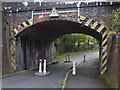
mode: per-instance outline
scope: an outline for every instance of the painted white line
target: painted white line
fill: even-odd
[[[64,83],[62,87],[62,90],[64,90],[66,84],[67,78],[68,80],[68,75],[74,70],[72,69],[66,74],[65,78]],[[77,63],[76,67],[83,62],[84,61],[79,61],[81,62]]]

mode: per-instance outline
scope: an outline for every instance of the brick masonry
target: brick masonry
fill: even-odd
[[[10,40],[9,39],[9,26],[7,22],[6,23],[6,18],[4,17],[4,13],[3,16],[3,18],[2,22],[3,20],[2,26],[3,24],[2,31],[2,47],[3,45],[2,50],[2,69],[4,72],[8,72],[11,71],[11,68],[10,65],[11,67],[10,62],[11,62],[10,59],[9,44]]]
[[[108,46],[109,44],[108,48],[109,52],[108,50],[109,55],[108,53],[109,57],[108,55],[108,69],[107,73],[108,75],[111,79],[114,84],[118,86],[119,85],[118,82],[120,81],[120,78],[118,77],[120,73],[119,71],[119,67],[120,59],[119,60],[120,52],[120,37],[118,38],[117,38],[113,35],[111,35],[109,41]],[[119,81],[118,80],[119,78]]]
[[[29,2],[28,1],[28,6],[23,6],[25,5],[21,2],[4,2],[2,3],[3,5],[3,9],[5,10],[7,19],[11,28],[12,29],[16,27],[23,22],[26,21],[32,17],[32,9],[35,12],[48,12],[46,11],[50,12],[54,6],[55,7],[57,7],[55,8],[59,11],[77,10],[78,9],[77,6],[77,2],[72,4],[61,3],[53,2],[42,2],[40,6],[39,3]],[[101,5],[99,1],[98,5],[96,2],[89,3],[88,5],[84,2],[80,4],[80,15],[93,19],[94,19],[100,23],[101,24],[105,26],[106,26],[106,20],[103,20],[109,17],[112,12],[112,10],[116,9],[118,7],[118,3],[113,3],[111,6],[109,2],[103,2]],[[77,14],[77,12],[74,13]]]
[[[11,2],[7,3],[3,2],[3,7],[7,21],[10,27],[9,33],[10,32],[19,25],[23,22],[26,21],[31,18],[32,10],[34,10],[34,12],[43,12],[48,11],[50,12],[53,7],[57,7],[55,8],[59,11],[65,10],[63,11],[73,10],[77,10],[77,2],[75,3],[70,4],[65,3],[51,2],[44,2],[40,3],[28,2],[28,5],[26,6],[21,2]],[[22,38],[17,38],[17,48],[16,55],[18,55],[18,57],[16,59],[16,66],[17,70],[19,70],[28,69],[37,64],[35,61],[37,58],[37,62],[40,58],[46,58],[50,60],[50,59],[52,60],[55,53],[54,44],[51,42],[47,42],[39,40],[40,41],[36,41],[32,39],[27,39],[22,40]],[[108,2],[97,2],[99,3],[93,2],[95,3],[88,3],[90,4],[85,3],[81,3],[80,6],[80,15],[93,19],[103,25],[107,27],[109,23],[105,23],[108,22],[109,22],[109,20],[108,18],[114,9],[118,7],[118,3],[113,3],[112,5]],[[25,48],[27,52],[23,52],[24,50]],[[77,12],[72,13],[77,15]],[[26,40],[26,43],[24,43],[24,40]],[[29,56],[31,53],[33,56]],[[25,62],[26,64],[26,65],[24,64]],[[26,60],[23,59],[25,58]],[[41,54],[42,52],[42,56]],[[34,60],[33,59],[34,56]],[[8,61],[10,61],[9,59]],[[45,50],[42,50],[43,49]],[[37,51],[38,50],[40,51]],[[46,52],[47,51],[49,52]],[[39,56],[36,56],[37,55]]]
[[[38,66],[39,65],[39,61],[40,59],[44,60],[42,59],[47,59],[47,62],[52,61],[54,58],[54,56],[56,52],[56,50],[54,46],[54,43],[52,42],[38,40],[27,38],[22,38],[22,41],[21,38],[18,38],[17,43],[17,50],[16,55],[17,53],[16,57],[17,56],[16,66],[17,70],[18,71],[26,69],[30,69],[31,68],[34,66]]]

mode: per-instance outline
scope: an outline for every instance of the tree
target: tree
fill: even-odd
[[[63,52],[68,52],[72,51],[76,49],[76,45],[78,49],[80,45],[81,44],[85,44],[87,40],[87,36],[82,34],[76,34],[78,33],[74,34],[68,34],[59,38],[55,40],[55,44],[57,47],[58,51]],[[60,50],[61,49],[63,50]]]

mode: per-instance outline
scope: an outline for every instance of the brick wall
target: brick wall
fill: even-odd
[[[118,84],[120,89],[120,38],[119,36],[118,45],[119,49],[118,54],[118,78],[119,76],[118,80]]]
[[[8,22],[9,22],[11,30],[19,25],[23,22],[26,21],[32,17],[32,9],[35,13],[38,12],[40,13],[45,12],[51,12],[52,8],[54,7],[59,11],[65,11],[74,10],[78,10],[77,6],[77,2],[72,4],[61,3],[55,2],[42,2],[42,3],[40,6],[39,3],[30,2],[29,1],[27,6],[24,6],[23,2],[4,2],[2,3],[3,5],[3,9],[5,10]],[[82,2],[80,5],[80,15],[93,19],[94,19],[100,23],[101,24],[107,27],[106,22],[110,21],[109,20],[108,18],[112,12],[114,10],[118,7],[119,3],[115,3],[115,1],[111,6],[109,2],[103,2],[101,6],[101,4],[96,2],[92,2],[87,5],[86,3]],[[74,12],[74,14],[78,14],[78,12]]]
[[[3,2],[2,5],[3,3],[3,9],[5,10],[5,14],[7,18],[7,23],[8,21],[9,26],[6,31],[3,32],[3,56],[2,54],[3,58],[2,60],[3,62],[3,71],[8,71],[11,65],[10,64],[10,60],[12,60],[8,58],[10,58],[9,51],[9,32],[11,32],[11,30],[12,30],[20,24],[25,21],[26,21],[31,18],[32,10],[34,10],[34,12],[38,12],[51,11],[52,8],[55,7],[56,7],[58,11],[67,10],[65,11],[72,10],[77,10],[78,8],[76,6],[77,3],[69,4],[53,2],[54,3],[50,2],[43,2],[40,7],[39,3],[28,2],[28,6],[23,6],[25,5],[21,2],[11,2],[7,3]],[[118,7],[118,4],[114,3],[111,6],[110,3],[102,3],[102,5],[100,5],[100,1],[97,6],[95,1],[94,3],[89,3],[88,5],[85,3],[81,3],[80,14],[81,15],[85,16],[89,18],[94,19],[100,23],[101,24],[102,24],[107,27],[105,20],[106,21],[110,21],[106,18],[108,18],[112,11],[113,10]],[[50,54],[51,53],[47,52],[47,56],[49,59]],[[48,50],[51,52],[54,52],[50,50]],[[77,12],[73,13],[76,14],[77,14]]]
[[[119,48],[120,42],[120,37],[118,38],[115,37],[115,35],[110,35],[108,47],[108,56],[109,54],[108,59],[108,69],[107,74],[110,78],[114,84],[118,86],[118,60],[120,63],[120,59],[118,58],[120,55],[120,48],[119,50],[120,46]]]
[[[2,47],[3,45],[2,50],[2,72],[9,72],[10,70],[10,57],[9,53],[10,55],[9,50],[9,26],[7,22],[6,23],[6,18],[4,17],[4,13],[3,15],[2,19],[3,17],[2,30]]]
[[[17,59],[16,64],[17,71],[28,69],[32,68],[32,67],[40,65],[38,63],[40,59],[46,59],[48,63],[49,62],[52,61],[54,58],[54,56],[56,52],[56,50],[54,46],[54,43],[51,41],[47,42],[49,41],[46,42],[46,41],[37,40],[28,38],[18,38],[17,43],[17,48],[16,53],[17,51],[16,58],[17,56],[16,61]]]

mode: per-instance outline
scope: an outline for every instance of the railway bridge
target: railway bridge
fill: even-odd
[[[98,40],[99,40],[100,44],[99,55],[101,69],[100,71],[102,76],[107,70],[107,61],[108,63],[107,56],[107,46],[109,30],[110,24],[109,22],[110,18],[109,18],[112,11],[116,9],[119,5],[119,3],[113,2],[87,2],[71,1],[67,1],[65,2],[3,2],[2,5],[3,10],[6,18],[6,20],[9,25],[9,35],[10,41],[9,39],[10,45],[10,58],[9,56],[10,66],[12,71],[18,71],[28,69],[37,65],[40,58],[46,58],[48,62],[52,61],[56,52],[55,46],[54,45],[54,41],[55,39],[67,34],[76,33],[86,34],[92,36]]]

